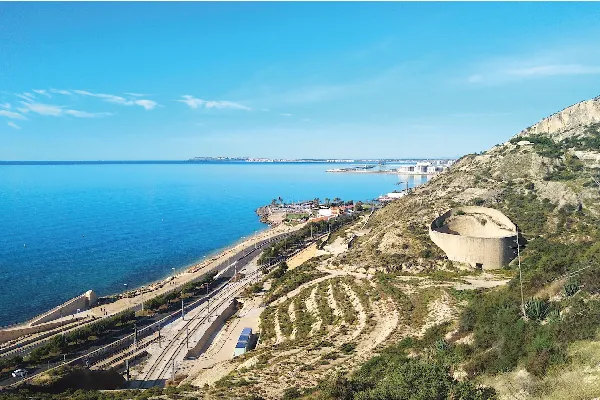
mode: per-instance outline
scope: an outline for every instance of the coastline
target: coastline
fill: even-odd
[[[229,246],[216,252],[211,256],[207,255],[206,259],[183,268],[170,274],[164,278],[136,288],[126,290],[122,292],[107,296],[100,297],[104,299],[116,299],[115,301],[94,307],[81,313],[82,316],[89,316],[99,318],[104,317],[106,312],[109,316],[137,306],[141,308],[141,304],[155,297],[168,292],[177,287],[198,279],[226,260],[231,257],[239,251],[261,241],[283,233],[290,232],[299,229],[303,224],[289,227],[282,224],[275,226],[271,226],[254,234],[239,240],[233,243]]]
[[[439,175],[442,172],[425,172],[425,173],[410,171],[383,170],[326,170],[326,172],[331,173],[342,173],[365,174],[384,174],[405,175],[428,176]]]

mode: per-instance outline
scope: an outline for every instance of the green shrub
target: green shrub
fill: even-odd
[[[565,295],[565,296],[570,297],[576,294],[579,290],[579,285],[576,280],[571,280],[566,283],[563,287],[563,291]]]
[[[535,299],[533,298],[525,302],[525,313],[529,319],[537,321],[541,321],[545,320],[549,313],[551,312],[552,308],[549,301],[544,299]]]
[[[288,388],[284,391],[282,399],[285,400],[290,400],[300,398],[302,395],[300,391],[297,387],[290,387],[292,388]]]

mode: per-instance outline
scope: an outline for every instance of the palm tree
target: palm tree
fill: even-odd
[[[313,205],[314,207],[318,207],[320,204],[320,200],[319,198],[315,198],[313,201]]]
[[[337,197],[333,199],[333,204],[335,205],[339,205],[339,204],[341,201],[342,200],[338,197]]]
[[[325,198],[324,201],[325,206],[329,207],[330,203],[330,199],[329,198]]]
[[[278,199],[278,200],[283,206],[283,200],[281,196],[279,196]]]
[[[277,199],[272,199],[271,204],[271,205],[275,206],[277,202]]]

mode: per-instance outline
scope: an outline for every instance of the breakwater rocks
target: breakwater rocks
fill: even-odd
[[[256,209],[255,213],[259,216],[260,222],[267,223],[269,223],[269,215],[271,214],[270,207],[268,206],[264,206]]]

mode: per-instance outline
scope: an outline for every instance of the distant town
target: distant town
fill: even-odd
[[[380,162],[377,164],[367,164],[349,167],[329,169],[325,172],[343,172],[366,173],[384,173],[393,174],[416,175],[433,175],[446,171],[456,160],[431,160],[421,161],[403,160],[402,165],[397,166],[396,168],[388,166],[386,162]]]
[[[407,164],[421,162],[428,162],[433,165],[443,165],[455,160],[452,159],[399,159],[401,158],[393,159],[389,158],[375,159],[326,159],[314,158],[292,159],[280,158],[282,159],[268,158],[238,157],[231,157],[224,156],[220,157],[196,157],[186,160],[190,162],[214,162],[218,161],[227,162],[245,162],[268,163],[278,162],[299,163],[362,163],[379,164],[398,163]]]

